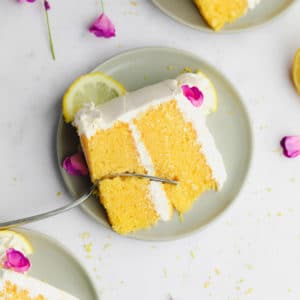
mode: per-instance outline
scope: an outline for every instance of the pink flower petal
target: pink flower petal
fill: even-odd
[[[190,87],[187,85],[182,85],[182,88],[181,86],[184,95],[192,104],[192,105],[196,107],[200,107],[203,103],[204,99],[204,96],[202,92],[196,86]]]
[[[99,37],[110,38],[115,36],[115,27],[114,25],[108,17],[103,12],[92,25],[89,27],[89,31],[95,35],[97,37]]]
[[[45,0],[44,3],[45,10],[50,10],[51,8],[49,1]]]
[[[23,273],[29,270],[29,269],[31,265],[29,259],[21,252],[12,248],[9,248],[6,252],[6,258],[3,263],[4,268],[11,269],[17,272],[19,272]]]
[[[17,2],[21,3],[28,2],[32,3],[36,1],[37,0],[17,0]]]
[[[281,141],[280,143],[283,149],[283,153],[286,157],[290,158],[294,158],[300,155],[300,136],[285,136]]]
[[[70,156],[67,156],[63,161],[63,165],[62,163],[63,168],[67,171],[68,174],[75,176],[84,176],[88,175],[88,170],[83,154],[79,152]]]

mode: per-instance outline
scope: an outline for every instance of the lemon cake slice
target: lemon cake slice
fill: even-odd
[[[253,9],[259,4],[260,0],[194,0],[195,3],[204,19],[211,28],[217,31],[221,29],[226,23],[231,23],[235,21],[247,13],[248,9]]]
[[[7,270],[0,269],[0,299],[3,300],[80,300],[73,296],[50,285],[26,275]]]
[[[147,228],[161,220],[166,221],[171,219],[174,207],[180,213],[186,212],[204,191],[221,189],[226,179],[226,173],[221,156],[217,149],[213,138],[206,126],[206,115],[216,110],[217,102],[215,89],[209,79],[201,73],[185,73],[172,80],[166,80],[119,97],[99,106],[92,104],[85,105],[76,115],[73,124],[77,129],[89,169],[92,182],[104,176],[121,172],[142,173],[172,179],[179,182],[177,186],[150,181],[146,179],[117,177],[112,179],[103,179],[99,185],[100,200],[106,210],[111,224],[114,230],[121,234],[125,234],[140,229]]]

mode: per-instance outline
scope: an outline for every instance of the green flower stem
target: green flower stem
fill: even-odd
[[[49,41],[52,57],[54,61],[56,59],[55,55],[55,51],[54,49],[52,36],[50,26],[48,12],[47,8],[46,10],[45,8],[46,20],[48,32]]]
[[[100,0],[101,5],[102,13],[104,13],[104,5],[103,0]]]

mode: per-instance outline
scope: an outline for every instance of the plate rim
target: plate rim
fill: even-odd
[[[86,207],[84,203],[80,205],[80,208],[97,222],[114,234],[122,238],[128,238],[140,241],[153,242],[164,242],[177,240],[189,237],[189,236],[207,229],[211,225],[215,224],[223,215],[229,211],[237,201],[237,199],[241,194],[244,189],[252,169],[253,164],[254,148],[255,137],[249,111],[243,99],[233,83],[224,74],[211,64],[197,55],[189,51],[173,47],[157,46],[152,46],[148,47],[139,47],[128,50],[112,56],[106,59],[89,72],[94,72],[103,66],[103,65],[111,63],[114,59],[120,59],[129,55],[133,55],[139,53],[151,51],[170,51],[182,55],[182,54],[204,63],[214,72],[223,78],[237,96],[246,116],[247,120],[249,136],[249,152],[248,165],[239,189],[237,193],[230,203],[227,204],[223,210],[218,213],[204,225],[184,233],[178,233],[171,235],[169,234],[163,237],[147,237],[135,236],[130,234],[126,235],[121,235],[112,230],[111,226],[109,226],[104,222],[95,217],[91,211]],[[61,124],[61,119],[63,122],[62,113],[57,126],[56,145],[57,157],[58,165],[64,184],[72,198],[74,198],[64,180],[63,170],[59,159],[58,150],[59,145],[58,140],[59,129]]]
[[[288,12],[290,8],[297,4],[297,0],[292,0],[292,2],[288,4],[287,5],[287,6],[280,11],[276,13],[271,17],[257,24],[243,28],[237,29],[222,29],[218,31],[215,31],[212,29],[207,25],[207,27],[201,27],[194,25],[190,24],[189,22],[182,19],[172,14],[159,3],[159,0],[152,0],[152,3],[163,13],[174,21],[198,31],[208,33],[221,35],[222,34],[233,34],[245,32],[254,30],[264,26],[268,24],[270,24],[275,21],[280,17],[284,15]]]
[[[70,258],[76,262],[83,272],[83,273],[90,283],[90,284],[97,299],[99,299],[99,294],[94,281],[92,277],[81,261],[72,253],[70,249],[57,239],[45,233],[38,230],[25,227],[20,227],[16,228],[11,229],[16,232],[18,232],[25,235],[28,233],[32,233],[37,235],[42,238],[54,244],[65,252]],[[26,236],[26,238],[30,239],[31,238]],[[52,284],[47,282],[47,283],[51,285]],[[34,251],[33,254],[34,256]]]

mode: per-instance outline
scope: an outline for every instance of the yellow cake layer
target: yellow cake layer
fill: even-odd
[[[3,291],[0,291],[0,299],[3,300],[46,300],[46,298],[44,296],[40,295],[32,297],[30,295],[28,291],[23,289],[20,289],[14,284],[9,281],[5,281]]]
[[[139,161],[139,158],[133,138],[128,124],[123,122],[117,122],[114,126],[105,130],[98,130],[95,135],[88,139],[85,135],[81,135],[81,144],[83,145],[84,151],[88,164],[90,174],[92,181],[94,181],[106,175],[114,173],[129,172],[146,173],[146,171]]]
[[[212,172],[209,166],[207,165],[205,156],[201,151],[201,147],[197,141],[197,135],[191,123],[185,121],[183,116],[177,105],[176,100],[171,100],[151,109],[134,119],[134,123],[140,132],[141,138],[147,149],[150,155],[154,165],[156,175],[159,176],[172,179],[179,181],[178,186],[164,184],[164,188],[169,199],[174,207],[181,213],[186,212],[200,195],[207,190],[217,189],[217,183],[212,177]]]
[[[239,18],[244,15],[247,10],[248,6],[247,0],[194,0],[195,3],[204,19],[205,19],[209,26],[215,30],[219,30],[227,23],[231,23]]]
[[[150,199],[149,191],[150,181],[138,178],[117,178],[113,179],[107,179],[100,182],[99,187],[100,200],[107,212],[109,220],[114,230],[121,234],[129,233],[129,232],[148,227],[156,223],[159,218]],[[105,130],[99,130],[89,139],[82,135],[81,141],[88,164],[92,181],[94,181],[106,175],[124,172],[139,173],[147,174],[145,168],[140,164],[139,157],[133,137],[128,124],[123,122],[117,122],[114,126]]]
[[[150,198],[149,189],[149,181],[145,179],[129,178],[118,178],[103,181],[100,185],[100,195],[101,201],[107,211],[112,226],[115,231],[121,234],[125,234],[137,230],[147,228],[158,221],[159,217],[154,208]]]

